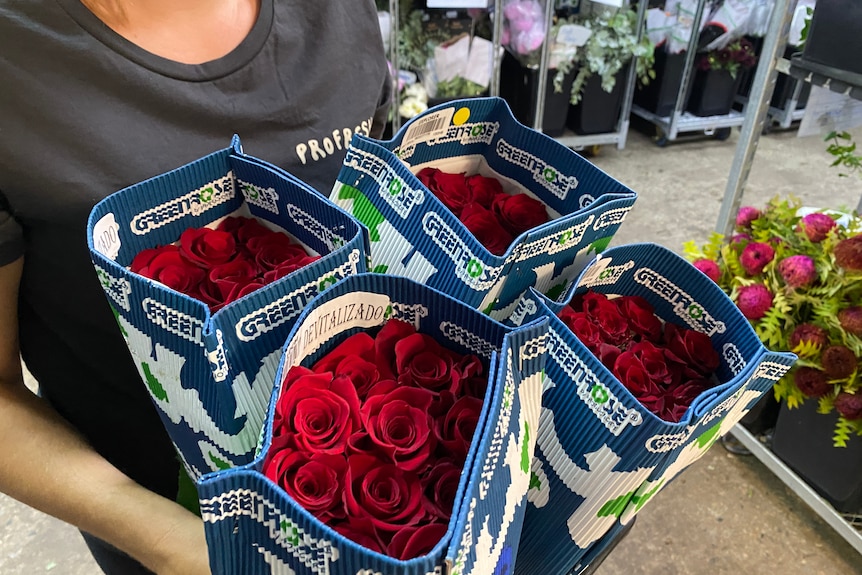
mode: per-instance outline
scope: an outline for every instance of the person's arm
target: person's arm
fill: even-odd
[[[17,306],[18,291],[23,265],[23,258],[0,268],[0,491],[33,507],[70,523],[108,542],[132,556],[159,575],[201,575],[209,573],[203,525],[200,519],[177,504],[142,487],[126,476],[99,455],[46,403],[28,390],[24,384],[19,356]]]

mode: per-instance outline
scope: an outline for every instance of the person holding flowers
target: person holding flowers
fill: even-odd
[[[0,1],[0,132],[4,146],[0,158],[0,439],[0,491],[79,527],[99,564],[107,574],[199,575],[209,572],[202,521],[176,502],[180,470],[177,456],[132,362],[90,262],[85,235],[87,217],[94,204],[111,193],[221,149],[236,132],[254,155],[281,166],[321,191],[331,188],[352,134],[380,135],[387,112],[391,85],[373,1],[288,3],[277,0],[38,0],[34,2]],[[32,394],[24,385],[20,357],[39,381],[41,397]]]

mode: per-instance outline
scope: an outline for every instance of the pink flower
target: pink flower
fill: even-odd
[[[745,246],[740,257],[740,262],[747,274],[752,276],[760,274],[766,265],[772,261],[775,253],[773,248],[768,244],[761,242],[752,242]]]
[[[781,260],[778,267],[779,272],[789,286],[796,288],[808,286],[816,280],[817,274],[814,261],[810,256],[804,255],[794,255]]]
[[[754,284],[749,286],[744,286],[739,289],[736,303],[740,310],[747,319],[752,320],[757,320],[763,317],[772,306],[773,302],[773,295],[763,284]]]
[[[717,263],[713,260],[704,258],[693,261],[693,266],[706,275],[715,283],[719,282],[721,275],[721,271]]]
[[[759,218],[762,214],[760,210],[751,206],[743,206],[738,211],[736,219],[736,226],[741,229],[749,229],[751,225],[751,222]]]
[[[830,231],[838,224],[828,215],[821,213],[812,213],[803,217],[799,226],[804,232],[811,242],[818,243],[825,239]]]

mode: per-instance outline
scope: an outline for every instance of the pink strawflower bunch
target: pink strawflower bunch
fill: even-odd
[[[686,254],[695,267],[713,279],[734,301],[767,347],[777,351],[793,351],[800,360],[774,387],[775,396],[792,408],[809,398],[819,402],[819,412],[839,415],[833,442],[838,446],[844,446],[853,434],[862,435],[862,284],[862,219],[856,214],[845,214],[824,210],[802,213],[800,200],[774,198],[762,209],[746,205],[738,211],[734,235],[726,239],[717,233],[702,247],[688,241],[685,247]]]

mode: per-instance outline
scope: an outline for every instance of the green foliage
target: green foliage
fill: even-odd
[[[439,82],[437,85],[437,97],[448,98],[446,97],[477,96],[484,92],[484,87],[472,81],[460,77],[456,77],[450,80]]]
[[[559,20],[558,25],[577,23],[590,29],[592,33],[585,46],[578,48],[570,58],[560,62],[554,77],[554,87],[556,92],[561,92],[564,79],[567,74],[577,68],[577,72],[570,93],[570,100],[573,105],[578,103],[587,80],[596,73],[601,77],[602,90],[610,93],[614,88],[616,81],[616,74],[621,70],[636,56],[636,76],[643,85],[655,78],[654,66],[654,46],[644,33],[638,42],[638,24],[636,12],[628,7],[615,11],[602,11],[583,20],[572,18]]]
[[[856,153],[857,146],[852,137],[848,132],[844,131],[838,132],[832,131],[825,137],[825,141],[830,142],[826,151],[834,157],[831,167],[842,167],[847,169],[854,173],[862,170],[862,156]],[[847,173],[839,172],[839,176],[844,177],[848,177]]]
[[[761,340],[769,349],[795,352],[799,358],[794,367],[777,382],[773,389],[776,399],[785,401],[790,409],[798,406],[807,399],[794,382],[795,372],[800,366],[822,369],[821,356],[824,347],[807,340],[791,349],[790,336],[800,324],[812,324],[825,331],[828,345],[844,345],[862,359],[862,339],[844,330],[838,318],[839,311],[862,302],[862,273],[845,270],[836,263],[834,251],[837,244],[847,238],[862,233],[862,219],[856,214],[846,214],[842,225],[838,225],[820,242],[811,241],[800,225],[803,216],[800,212],[801,202],[793,197],[783,199],[776,197],[771,200],[745,229],[737,227],[735,231],[748,234],[750,238],[735,237],[731,242],[719,234],[712,234],[702,247],[687,241],[683,251],[689,261],[706,258],[716,261],[721,272],[719,286],[736,302],[741,286],[763,284],[773,294],[773,304],[763,317],[749,321]],[[780,261],[793,255],[808,255],[814,263],[816,277],[810,285],[794,287],[787,283],[780,272]],[[847,378],[829,380],[833,390],[817,400],[820,413],[834,413],[834,399],[841,393],[862,393],[862,376],[858,369]],[[774,258],[756,275],[747,274],[740,255],[751,242],[767,243],[774,248]],[[852,434],[862,435],[862,419],[851,421],[841,416],[834,432],[834,445],[844,446]],[[836,219],[837,213],[820,210]]]

